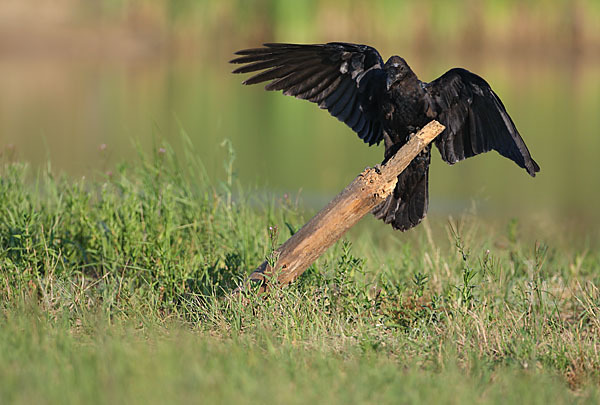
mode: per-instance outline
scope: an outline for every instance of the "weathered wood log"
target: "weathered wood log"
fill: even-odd
[[[261,292],[268,287],[267,279],[273,279],[276,275],[277,282],[282,285],[290,283],[303,273],[314,261],[364,216],[385,200],[393,190],[398,176],[409,164],[445,127],[437,121],[432,121],[416,134],[384,165],[366,169],[353,180],[349,185],[297,232],[272,253],[271,260],[265,260],[248,278],[246,282],[261,282]]]

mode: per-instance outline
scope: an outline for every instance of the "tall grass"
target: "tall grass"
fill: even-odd
[[[290,197],[264,199],[236,184],[232,148],[223,181],[209,180],[189,147],[186,156],[177,156],[167,147],[120,165],[116,173],[78,180],[56,175],[50,170],[33,173],[22,163],[3,164],[0,173],[0,399],[7,402],[225,402],[423,402],[498,402],[510,400],[569,402],[576,398],[595,401],[600,374],[599,331],[598,253],[594,250],[563,251],[553,246],[553,235],[539,235],[537,242],[520,238],[517,221],[500,231],[468,217],[448,224],[445,234],[432,233],[427,222],[419,230],[380,241],[381,224],[376,223],[332,248],[293,284],[260,297],[251,291],[232,299],[227,293],[309,217]],[[506,242],[501,246],[494,243],[501,236]]]

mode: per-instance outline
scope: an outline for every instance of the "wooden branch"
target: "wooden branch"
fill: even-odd
[[[266,278],[272,278],[275,273],[279,284],[288,284],[299,276],[324,252],[363,217],[384,201],[391,193],[396,185],[397,177],[422,150],[438,135],[446,128],[437,121],[432,121],[411,138],[384,166],[366,169],[359,175],[339,194],[296,233],[277,249],[273,253],[272,257],[277,261],[273,267],[265,260],[249,277],[246,282],[261,282],[261,292],[267,288]],[[240,292],[239,288],[234,292]]]

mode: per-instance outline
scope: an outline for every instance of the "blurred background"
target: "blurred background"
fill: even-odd
[[[236,152],[235,171],[240,183],[279,195],[300,193],[302,202],[318,209],[366,167],[382,160],[383,147],[368,148],[348,128],[310,103],[263,91],[261,86],[242,87],[243,76],[230,75],[232,52],[267,42],[315,43],[337,41],[365,43],[377,48],[385,60],[394,53],[403,56],[423,81],[430,81],[457,65],[482,75],[499,94],[542,170],[535,179],[494,152],[448,167],[434,151],[430,180],[431,216],[459,215],[475,206],[479,215],[503,222],[515,216],[533,224],[560,223],[569,229],[597,230],[600,217],[600,167],[600,0],[587,0],[399,1],[310,0],[302,1],[248,0],[2,0],[0,7],[0,152],[3,160],[29,161],[34,167],[46,167],[75,176],[93,176],[114,171],[117,163],[129,160],[137,143],[147,151],[169,142],[177,152],[183,147],[181,132],[187,133],[212,177],[222,179],[227,150],[220,145],[225,138],[230,139]]]

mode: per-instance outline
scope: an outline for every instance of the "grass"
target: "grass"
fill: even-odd
[[[437,231],[426,222],[412,233],[381,235],[381,224],[374,222],[331,249],[288,288],[273,289],[267,297],[249,293],[232,300],[226,294],[310,216],[290,197],[264,199],[235,184],[233,156],[226,162],[225,181],[210,180],[191,151],[182,157],[162,148],[94,179],[74,179],[54,175],[51,170],[33,173],[24,164],[4,163],[0,174],[0,403],[163,403],[167,402],[248,403],[399,403],[499,403],[512,402],[545,403],[598,402],[600,377],[599,332],[599,255],[591,243],[586,247],[560,247],[551,231],[532,239],[520,235],[518,221],[499,229],[468,216]]]

